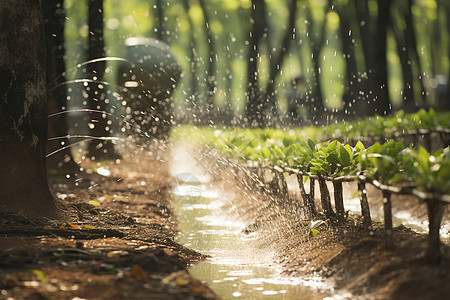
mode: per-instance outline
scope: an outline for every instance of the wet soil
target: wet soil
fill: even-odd
[[[173,213],[171,203],[171,178],[167,172],[168,164],[156,155],[148,155],[143,152],[129,160],[123,159],[120,164],[106,163],[97,164],[87,161],[80,162],[84,172],[67,175],[58,170],[49,176],[50,186],[61,205],[61,215],[57,220],[31,219],[21,215],[0,214],[0,299],[217,299],[215,295],[209,288],[193,277],[186,271],[188,264],[204,259],[203,255],[176,243],[174,239],[178,232],[177,222]],[[105,170],[112,173],[104,177]]]
[[[167,158],[142,152],[120,162],[96,164],[88,161],[81,162],[84,172],[68,176],[57,172],[49,177],[53,193],[60,201],[63,212],[58,220],[29,219],[21,215],[0,215],[0,299],[216,299],[215,293],[186,271],[188,264],[205,259],[204,255],[187,248],[174,241],[179,231],[171,202],[172,180],[169,174]],[[307,219],[301,206],[293,200],[291,205],[279,196],[260,194],[255,186],[243,183],[242,178],[232,173],[223,165],[225,161],[206,158],[207,169],[215,171],[213,188],[221,189],[227,200],[226,213],[247,223],[246,232],[258,234],[259,247],[271,249],[276,255],[273,260],[282,266],[285,274],[298,277],[321,276],[334,284],[334,293],[344,298],[379,299],[445,299],[450,297],[450,251],[446,245],[442,249],[444,254],[440,266],[429,265],[424,259],[427,239],[425,235],[418,234],[403,226],[394,229],[395,249],[387,249],[384,244],[382,224],[375,223],[373,234],[363,231],[359,216],[350,216],[346,222],[339,224],[324,224],[318,227],[319,233],[310,237],[311,220]],[[392,199],[404,203],[409,199]],[[424,210],[417,209],[418,215]]]
[[[328,221],[322,222],[320,226],[312,225],[314,221],[307,217],[297,195],[290,195],[290,199],[276,194],[268,195],[259,192],[258,187],[248,182],[236,185],[236,178],[243,178],[242,173],[230,168],[222,168],[222,172],[216,174],[216,186],[221,187],[228,200],[227,210],[229,214],[247,223],[246,232],[259,234],[259,247],[275,250],[276,254],[274,258],[283,268],[285,274],[298,277],[319,276],[334,285],[334,293],[341,299],[448,299],[450,295],[450,246],[442,245],[442,260],[439,265],[430,264],[425,258],[427,246],[427,235],[417,233],[402,225],[394,228],[394,248],[388,249],[385,244],[384,229],[381,223],[373,222],[374,231],[370,232],[363,229],[361,216],[350,214],[345,222],[332,224]],[[419,203],[416,199],[403,196],[393,196],[392,201],[399,210],[410,212],[413,218],[424,219],[424,203]],[[372,209],[376,209],[382,204],[381,193],[369,189],[369,201]],[[314,237],[310,235],[311,228],[316,228],[319,232]],[[448,207],[444,217],[444,222],[449,222]],[[320,208],[320,200],[316,198],[316,207]]]

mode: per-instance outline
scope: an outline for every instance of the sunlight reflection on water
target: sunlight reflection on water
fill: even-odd
[[[300,278],[290,278],[280,276],[280,267],[274,263],[274,254],[268,250],[258,248],[255,242],[258,238],[257,233],[244,234],[245,224],[225,214],[221,208],[224,200],[218,192],[208,187],[210,178],[193,158],[197,156],[185,144],[174,145],[172,151],[173,157],[171,167],[171,173],[176,181],[173,200],[178,216],[179,226],[183,233],[178,237],[177,241],[190,248],[211,256],[205,261],[190,266],[189,271],[193,276],[205,282],[223,299],[322,299],[330,295],[322,291],[332,292],[331,284],[325,283],[320,277]]]
[[[401,211],[393,212],[393,226],[403,225],[419,233],[428,234],[428,221],[423,219],[422,220],[415,217],[408,211],[403,210]],[[360,213],[361,209],[360,202],[359,198],[353,198],[351,199],[345,200],[345,207],[352,212],[356,213]],[[450,222],[443,220],[440,231],[441,239],[444,242],[448,244],[450,243]],[[384,217],[383,209],[381,206],[379,210],[372,209],[371,213],[373,220],[378,221],[382,221]]]
[[[324,283],[321,278],[312,278],[304,279],[283,277],[279,276],[280,268],[273,263],[274,254],[266,250],[255,248],[252,243],[257,237],[255,233],[247,235],[242,232],[246,225],[242,222],[233,220],[220,212],[220,208],[223,204],[219,198],[218,192],[211,192],[203,185],[201,196],[194,194],[195,189],[188,185],[183,185],[175,188],[175,202],[178,206],[180,226],[184,233],[177,241],[186,246],[211,256],[211,258],[203,262],[190,266],[189,271],[193,276],[208,283],[211,288],[223,299],[321,299],[328,296],[319,290],[330,290],[330,286]]]

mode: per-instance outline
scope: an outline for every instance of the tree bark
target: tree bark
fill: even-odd
[[[88,0],[88,25],[89,29],[88,42],[87,59],[91,60],[105,57],[104,29],[103,22],[103,0]],[[93,138],[88,145],[88,154],[91,159],[99,160],[104,159],[113,159],[118,157],[111,142],[104,140]],[[107,111],[107,105],[105,101],[106,94],[104,90],[100,88],[97,83],[93,82],[88,85],[88,106],[90,110],[97,111]],[[97,113],[90,113],[90,118],[89,122],[92,124],[90,134],[91,136],[99,138],[110,136],[107,123],[108,119],[107,114],[101,114]],[[87,64],[87,77],[95,81],[103,81],[106,65],[106,60]]]
[[[65,48],[64,29],[65,21],[64,0],[50,0],[43,2],[45,25],[45,38],[47,57],[46,71],[47,87],[49,90],[47,94],[48,98],[48,111],[49,119],[48,134],[50,138],[55,137],[64,137],[68,135],[68,129],[67,114],[64,113],[52,116],[54,114],[67,110],[67,93],[66,86],[62,84],[66,81],[65,72]],[[50,155],[47,159],[47,167],[53,169],[64,167],[65,170],[74,171],[80,171],[73,158],[70,147],[64,148],[71,144],[68,138],[61,138],[56,140],[47,142],[47,151]],[[54,89],[51,88],[60,85]]]
[[[0,2],[0,150],[0,211],[17,213],[29,216],[54,216],[56,212],[56,203],[49,190],[46,175],[45,159],[47,131],[47,112],[46,93],[44,21],[41,1],[31,0],[5,0]]]
[[[311,7],[308,7],[307,12],[308,27],[308,31],[312,37],[309,38],[312,54],[313,75],[314,79],[313,96],[306,100],[309,102],[307,106],[310,110],[310,116],[313,122],[317,124],[322,117],[324,113],[323,95],[321,82],[320,67],[320,54],[322,50],[325,43],[325,37],[326,23],[322,24],[319,32],[314,32],[314,27],[312,23],[313,21]],[[326,9],[325,16],[331,8],[332,2],[331,0],[328,0]]]
[[[286,31],[282,39],[280,48],[276,57],[272,57],[270,66],[269,75],[269,79],[266,88],[266,94],[269,100],[268,103],[270,112],[269,112],[272,117],[276,117],[278,115],[276,103],[275,86],[275,82],[277,77],[280,73],[281,68],[286,55],[288,52],[294,38],[295,32],[295,24],[297,13],[297,0],[291,0],[288,5],[289,15],[287,27]]]
[[[427,95],[425,87],[425,78],[423,69],[421,61],[418,53],[417,46],[416,33],[413,26],[412,4],[413,6],[412,0],[408,0],[408,8],[405,17],[406,25],[406,29],[404,33],[405,39],[406,44],[408,49],[411,53],[417,67],[419,82],[421,89],[421,97],[424,105],[427,100]]]
[[[349,12],[352,8],[347,5],[345,6],[337,6],[337,11],[340,17],[340,30],[342,42],[342,49],[346,63],[346,77],[344,86],[343,103],[343,111],[345,115],[357,116],[356,115],[355,103],[360,99],[359,92],[361,87],[358,81],[358,71],[355,48],[355,30],[352,30],[353,27],[350,15],[354,13],[353,11]]]
[[[377,114],[382,115],[389,114],[391,110],[388,83],[386,50],[387,44],[387,35],[388,25],[390,21],[390,11],[392,0],[377,0],[378,8],[378,14],[375,19],[370,16],[367,1],[356,1],[357,12],[357,16],[360,27],[360,31],[364,52],[365,64],[368,82],[365,85],[364,93],[368,102],[366,114],[369,115]]]
[[[189,31],[190,39],[189,48],[190,52],[189,56],[190,70],[190,93],[189,97],[190,101],[187,104],[187,112],[191,112],[184,116],[184,117],[188,119],[192,118],[197,113],[196,109],[198,108],[197,102],[198,98],[198,80],[197,73],[198,57],[198,53],[196,47],[196,39],[194,31],[195,25],[191,18],[189,14],[190,7],[189,0],[183,0],[184,8],[186,12],[186,17],[188,21],[190,29]]]
[[[164,5],[162,0],[157,0],[155,1],[156,11],[156,16],[155,14],[157,27],[156,34],[158,40],[165,41],[166,39],[166,23],[164,19],[164,10],[163,5]]]
[[[249,43],[247,64],[247,94],[246,115],[248,124],[253,127],[264,127],[263,113],[262,110],[266,105],[267,99],[265,96],[260,94],[258,70],[258,63],[259,47],[264,35],[268,30],[266,19],[266,8],[264,0],[252,0],[251,16],[250,21],[251,25],[251,29],[249,33]]]
[[[410,54],[409,50],[405,42],[406,35],[406,31],[400,31],[400,29],[394,27],[393,23],[392,29],[395,37],[398,55],[399,55],[400,63],[402,71],[403,79],[402,100],[402,104],[403,108],[408,112],[413,112],[415,105],[413,84],[414,80]]]
[[[207,117],[212,117],[214,109],[214,98],[216,87],[215,83],[216,79],[214,72],[216,68],[216,58],[214,50],[214,46],[215,42],[214,35],[210,27],[210,20],[206,5],[204,0],[199,0],[200,5],[204,16],[205,26],[205,32],[208,51],[208,58],[206,74],[206,90],[207,96],[205,105]]]

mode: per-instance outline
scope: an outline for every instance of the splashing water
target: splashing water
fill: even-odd
[[[211,188],[208,175],[202,175],[204,173],[194,161],[185,146],[175,145],[173,150],[172,173],[176,180],[176,185],[174,191],[174,199],[179,217],[180,227],[183,233],[177,240],[188,247],[211,256],[206,261],[191,265],[188,271],[195,277],[206,282],[219,296],[225,299],[237,298],[242,299],[267,299],[267,297],[275,299],[297,299],[301,298],[316,299],[323,299],[327,295],[321,290],[329,290],[330,286],[319,278],[292,278],[280,276],[280,267],[274,263],[274,253],[267,249],[258,248],[256,241],[260,238],[255,234],[244,234],[245,224],[223,212],[223,207],[225,199],[217,190]]]

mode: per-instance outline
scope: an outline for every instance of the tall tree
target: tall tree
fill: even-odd
[[[48,95],[49,133],[49,137],[57,139],[48,141],[47,146],[47,150],[50,155],[47,160],[47,168],[57,168],[64,167],[65,170],[78,171],[78,166],[74,160],[69,146],[70,142],[66,136],[68,135],[68,129],[67,114],[63,112],[67,107],[67,90],[64,84],[66,80],[65,73],[65,46],[64,29],[65,21],[64,0],[49,0],[43,2],[45,25],[45,32],[46,54],[47,62],[46,67]]]
[[[285,32],[282,38],[280,47],[275,51],[279,54],[272,53],[272,59],[270,60],[269,77],[265,92],[269,100],[268,103],[271,114],[273,116],[277,115],[277,107],[275,101],[275,86],[276,78],[280,73],[283,62],[288,52],[294,38],[295,34],[295,23],[297,15],[297,0],[291,0],[288,4],[288,9],[289,13],[287,27]]]
[[[47,120],[44,27],[43,11],[40,0],[2,0],[0,4],[0,66],[0,212],[10,211],[31,216],[53,216],[57,212],[56,203],[49,190],[46,174],[45,157],[46,152]]]
[[[200,5],[203,13],[205,25],[205,32],[208,51],[208,57],[206,74],[206,90],[207,96],[205,105],[206,109],[206,114],[211,116],[214,109],[214,97],[216,89],[216,85],[215,83],[216,79],[215,75],[216,65],[216,56],[214,51],[215,45],[214,47],[215,41],[214,35],[210,27],[210,19],[208,11],[206,4],[204,0],[199,0]]]
[[[194,103],[197,99],[198,93],[198,79],[197,75],[198,57],[198,53],[196,47],[196,38],[194,29],[195,25],[192,19],[189,14],[190,7],[189,0],[183,0],[184,8],[186,12],[186,17],[188,21],[190,29],[189,32],[189,56],[188,61],[190,65],[190,100],[187,104],[187,110],[191,111],[191,115],[196,113],[192,111],[195,107]]]
[[[342,43],[342,49],[346,64],[346,74],[343,97],[343,110],[345,115],[356,115],[355,104],[358,99],[359,101],[359,92],[361,88],[357,77],[358,75],[358,70],[355,47],[355,28],[353,18],[355,13],[352,6],[346,5],[338,5],[336,10],[340,18],[340,26],[339,26]]]
[[[165,41],[166,37],[166,23],[164,15],[163,1],[161,0],[156,0],[155,3],[156,8],[156,12],[155,17],[157,26],[156,31],[156,35],[158,40]]]
[[[324,111],[323,94],[321,81],[320,68],[321,70],[320,61],[320,54],[325,44],[326,21],[324,21],[322,25],[314,24],[317,26],[313,26],[313,21],[311,9],[313,9],[309,5],[306,12],[307,16],[308,24],[309,42],[311,47],[312,57],[313,72],[314,79],[313,96],[308,99],[308,106],[311,111],[311,117],[313,121],[317,122],[322,116]],[[326,16],[332,5],[332,1],[328,0],[325,9],[324,15],[326,20]],[[320,27],[316,30],[312,28],[319,26]]]
[[[402,70],[403,82],[402,96],[403,104],[403,108],[410,112],[414,111],[415,107],[415,101],[413,85],[414,81],[413,71],[410,52],[406,44],[405,37],[406,39],[406,29],[402,29],[395,25],[397,24],[391,24],[396,41],[397,51],[400,61],[400,65]]]
[[[391,16],[390,11],[392,0],[377,0],[378,10],[376,17],[370,14],[368,0],[364,1],[356,1],[357,17],[363,47],[366,73],[368,78],[364,86],[365,99],[368,103],[366,113],[370,115],[377,113],[382,115],[390,112],[390,99],[388,87],[387,59],[386,55],[387,51],[387,32]]]
[[[417,70],[419,81],[422,99],[423,103],[425,104],[427,100],[427,94],[425,88],[425,81],[424,83],[425,78],[422,65],[420,58],[418,54],[417,45],[416,32],[414,29],[412,10],[413,2],[412,0],[407,0],[407,8],[405,12],[405,17],[406,29],[403,31],[405,43],[408,50],[411,54],[413,60],[413,64],[416,64]]]
[[[258,70],[258,60],[260,45],[261,41],[264,39],[264,35],[267,35],[268,27],[266,17],[266,5],[264,0],[252,0],[252,4],[250,16],[250,20],[251,28],[248,35],[249,37],[249,41],[247,63],[247,94],[246,115],[248,124],[253,127],[258,126],[263,127],[264,123],[263,118],[264,114],[263,109],[266,105],[268,99],[260,93]]]
[[[389,114],[391,110],[388,81],[387,58],[387,35],[388,27],[390,22],[391,14],[390,10],[392,2],[391,0],[378,0],[378,14],[376,24],[377,29],[374,37],[375,47],[374,56],[372,61],[374,64],[368,69],[372,72],[371,81],[371,87],[370,92],[373,93],[373,97],[369,107],[370,111],[382,115]]]
[[[88,86],[88,106],[91,111],[90,116],[91,131],[90,132],[93,137],[88,146],[89,157],[97,159],[103,159],[116,158],[117,154],[114,150],[113,144],[104,138],[109,137],[110,133],[107,122],[108,120],[108,115],[101,112],[107,112],[106,94],[101,83],[104,78],[106,64],[106,60],[101,60],[87,64],[87,75],[92,81]],[[103,20],[103,0],[88,0],[88,26],[89,27],[87,57],[88,61],[105,57],[104,27]]]

